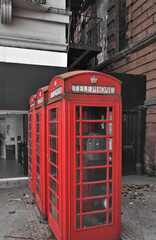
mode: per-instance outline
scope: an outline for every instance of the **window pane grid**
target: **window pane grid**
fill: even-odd
[[[82,200],[86,200],[95,199],[100,199],[106,197],[104,198],[108,197],[112,197],[112,195],[110,195],[106,194],[106,195],[97,196],[83,197]],[[80,198],[76,198],[76,200],[80,200]]]
[[[52,190],[50,186],[49,188],[50,192],[52,192],[55,196],[55,197],[59,199],[58,195],[53,189]]]
[[[58,184],[60,182],[58,180],[53,177],[49,174],[47,175]]]
[[[58,190],[59,188],[59,175],[58,156],[59,153],[58,148],[58,108],[54,108],[49,110],[48,123],[48,138],[49,144],[48,148],[49,160],[49,175],[48,173],[49,181],[49,189],[50,197],[49,202],[51,211],[50,212],[51,215],[55,221],[59,224],[59,194]]]
[[[83,220],[83,216],[91,215],[89,217],[95,216],[99,218],[103,216],[103,220],[102,224],[99,219],[99,225],[108,225],[113,223],[113,198],[112,194],[113,190],[112,191],[113,175],[113,163],[112,159],[114,151],[113,152],[114,139],[113,135],[114,131],[113,127],[113,108],[108,106],[103,108],[107,109],[106,110],[106,116],[102,116],[103,120],[86,120],[82,119],[83,115],[82,110],[83,112],[83,106],[77,106],[76,109],[80,108],[79,109],[79,113],[75,115],[75,120],[78,114],[79,116],[75,122],[75,139],[77,144],[75,157],[76,163],[76,198],[75,198],[77,202],[76,209],[77,207],[76,216],[77,221],[76,226],[77,229],[82,229],[88,227],[96,227],[96,224],[92,223],[91,226],[85,226],[84,222],[87,218]],[[102,150],[86,151],[83,148],[83,139],[106,139],[106,149]],[[86,186],[87,188],[97,184],[101,184],[105,182],[106,189],[104,194],[95,196],[90,195],[88,196],[83,196],[83,191],[82,187]],[[85,127],[82,123],[91,123],[88,129],[91,131],[95,123],[102,123],[96,126],[101,126],[106,131],[104,135],[100,135],[100,132],[91,136],[86,134],[86,135],[82,132]],[[99,170],[106,169],[106,175],[104,180],[96,178],[96,181],[86,181],[88,177],[89,172],[84,172],[84,170]],[[83,211],[83,203],[85,207],[86,201],[90,202],[94,200],[100,201],[104,199],[104,204],[106,209],[99,208],[98,210],[92,209]],[[106,162],[99,163],[99,165],[95,165],[98,163],[93,163],[98,157],[97,153],[106,154]],[[88,154],[88,156],[88,160],[86,159],[84,163],[83,162],[84,156]],[[87,161],[91,161],[92,165],[90,166],[87,165]],[[91,154],[96,154],[92,158],[89,156],[89,152]],[[105,216],[100,214],[105,213]],[[97,146],[99,143],[97,140]],[[106,125],[100,125],[105,124]]]

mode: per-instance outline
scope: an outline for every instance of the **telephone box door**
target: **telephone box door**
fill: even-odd
[[[47,132],[48,162],[48,212],[49,224],[53,230],[54,233],[59,240],[61,237],[61,229],[60,231],[61,225],[61,102],[51,103],[47,108]]]
[[[101,240],[105,239],[110,240],[115,240],[120,239],[119,227],[120,225],[120,184],[119,184],[121,172],[121,163],[116,160],[120,158],[120,152],[119,152],[121,141],[120,142],[121,137],[119,132],[120,124],[120,117],[121,111],[119,103],[114,101],[94,101],[94,104],[90,103],[93,101],[85,101],[85,103],[81,101],[71,100],[70,110],[71,128],[70,130],[72,134],[70,142],[71,142],[71,192],[71,240],[77,239],[94,240],[96,239]]]
[[[40,197],[42,193],[42,189],[40,183],[41,185],[42,179],[42,177],[41,170],[42,172],[41,165],[44,164],[40,162],[44,160],[42,159],[41,158],[41,152],[42,154],[41,149],[42,151],[41,146],[42,148],[41,142],[42,138],[41,140],[41,117],[42,117],[41,113],[41,109],[37,109],[39,110],[36,110],[36,128],[35,126],[36,130],[36,147],[35,145],[36,149],[36,180],[35,185],[36,183],[36,199],[40,198]]]

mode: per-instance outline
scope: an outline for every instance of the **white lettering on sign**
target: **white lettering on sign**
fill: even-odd
[[[61,94],[62,92],[62,86],[60,86],[60,87],[54,90],[50,93],[50,98],[56,97],[57,96]]]
[[[85,93],[89,93],[98,94],[96,93],[103,94],[115,94],[115,87],[103,86],[92,86],[76,85],[72,85],[72,90],[73,92],[77,92],[81,93],[81,92]]]
[[[31,108],[34,107],[35,104],[33,102],[30,106]]]
[[[38,104],[39,104],[43,103],[43,97],[42,97],[38,99]]]

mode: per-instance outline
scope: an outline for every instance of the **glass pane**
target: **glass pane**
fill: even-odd
[[[32,135],[30,131],[29,133],[29,137],[31,140]]]
[[[38,135],[37,133],[36,138],[37,143],[39,143],[39,133]]]
[[[99,213],[86,215],[82,216],[82,227],[85,228],[95,226],[102,225],[107,223],[107,213],[105,212],[101,213]]]
[[[40,164],[39,159],[39,155],[37,155],[37,163]]]
[[[50,177],[50,185],[51,189],[53,189],[57,194],[57,184],[54,179],[51,179]]]
[[[80,198],[80,186],[77,186],[76,194],[76,198]]]
[[[37,192],[39,196],[40,194],[40,190],[38,186],[37,187]]]
[[[112,223],[112,211],[110,211],[109,214],[109,223]]]
[[[76,123],[76,136],[80,136],[80,123]]]
[[[39,124],[36,124],[36,132],[40,133],[39,132]]]
[[[50,126],[50,135],[52,135],[56,136],[57,134],[56,129],[57,131],[57,127],[56,123],[51,123]]]
[[[107,208],[107,198],[97,198],[99,199],[95,199],[83,200],[82,203],[82,212],[89,212],[93,211],[106,210]]]
[[[50,111],[50,121],[56,121],[56,108],[52,109]]]
[[[56,152],[52,151],[50,151],[50,161],[56,165],[57,165],[56,158],[56,154],[57,156]]]
[[[30,139],[29,141],[29,147],[33,146],[32,145],[32,141]]]
[[[80,170],[75,171],[77,172],[76,181],[78,183],[80,183]]]
[[[36,116],[36,122],[39,122],[39,113],[37,113]]]
[[[77,154],[76,157],[76,167],[80,167],[80,154]]]
[[[29,149],[29,153],[31,156],[32,151],[30,147]]]
[[[31,156],[29,156],[29,162],[31,165],[32,161]]]
[[[39,155],[39,145],[37,143],[37,152]]]
[[[32,128],[31,124],[29,124],[29,130],[33,129]]]
[[[82,154],[82,163],[83,167],[92,166],[98,166],[107,165],[107,153],[85,153],[87,154]]]
[[[112,194],[112,182],[109,182],[109,194]]]
[[[113,208],[112,207],[112,197],[109,197],[109,209]]]
[[[31,113],[29,116],[29,122],[31,122],[32,116],[31,118]]]
[[[109,165],[112,165],[112,152],[109,152]]]
[[[79,229],[80,227],[80,216],[77,216],[76,219],[76,228]]]
[[[110,107],[109,110],[109,120],[113,120],[113,117],[112,114],[113,116],[112,111],[112,107]]]
[[[109,180],[112,180],[112,167],[110,167],[109,170]]]
[[[51,192],[51,201],[56,208],[57,208],[57,198],[53,192]]]
[[[83,151],[100,151],[107,150],[107,139],[105,138],[84,138],[86,139],[82,139],[83,149]]]
[[[107,107],[84,107],[86,106],[82,107],[82,120],[106,120],[107,118]]]
[[[107,135],[107,123],[95,123],[97,122],[93,123],[93,122],[91,123],[82,123],[82,136],[95,135]]]
[[[78,105],[76,108],[76,120],[79,120],[80,118],[80,107]]]
[[[32,173],[32,165],[30,163],[29,168],[29,169]]]
[[[56,180],[56,174],[57,174],[56,170],[56,166],[55,168],[52,164],[51,167],[51,172],[52,178],[53,176]]]
[[[97,184],[89,184],[83,185],[82,192],[82,196],[83,198],[87,197],[98,196],[106,195],[107,193],[107,183],[99,183]]]
[[[40,174],[40,168],[37,164],[37,173]]]
[[[80,139],[76,139],[76,151],[79,152],[80,150]]]
[[[112,148],[112,138],[109,138],[109,149],[111,152]]]
[[[40,177],[41,176],[37,175],[37,180],[38,186],[40,183]]]
[[[57,222],[57,212],[53,206],[51,204],[51,207],[52,213],[51,213],[56,222]]]
[[[50,140],[50,148],[56,150],[57,150],[57,138],[51,137]]]
[[[29,174],[29,179],[32,180],[32,175],[30,171]]]
[[[80,200],[76,201],[76,212],[77,214],[80,213],[80,201],[78,201]]]
[[[109,123],[109,135],[112,135],[112,123]]]
[[[83,182],[99,181],[103,181],[107,179],[107,169],[105,168],[102,168],[98,169],[93,169],[83,170],[82,173]]]

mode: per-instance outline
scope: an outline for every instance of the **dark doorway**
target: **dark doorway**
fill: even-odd
[[[6,159],[13,160],[15,160],[15,145],[6,145]]]

